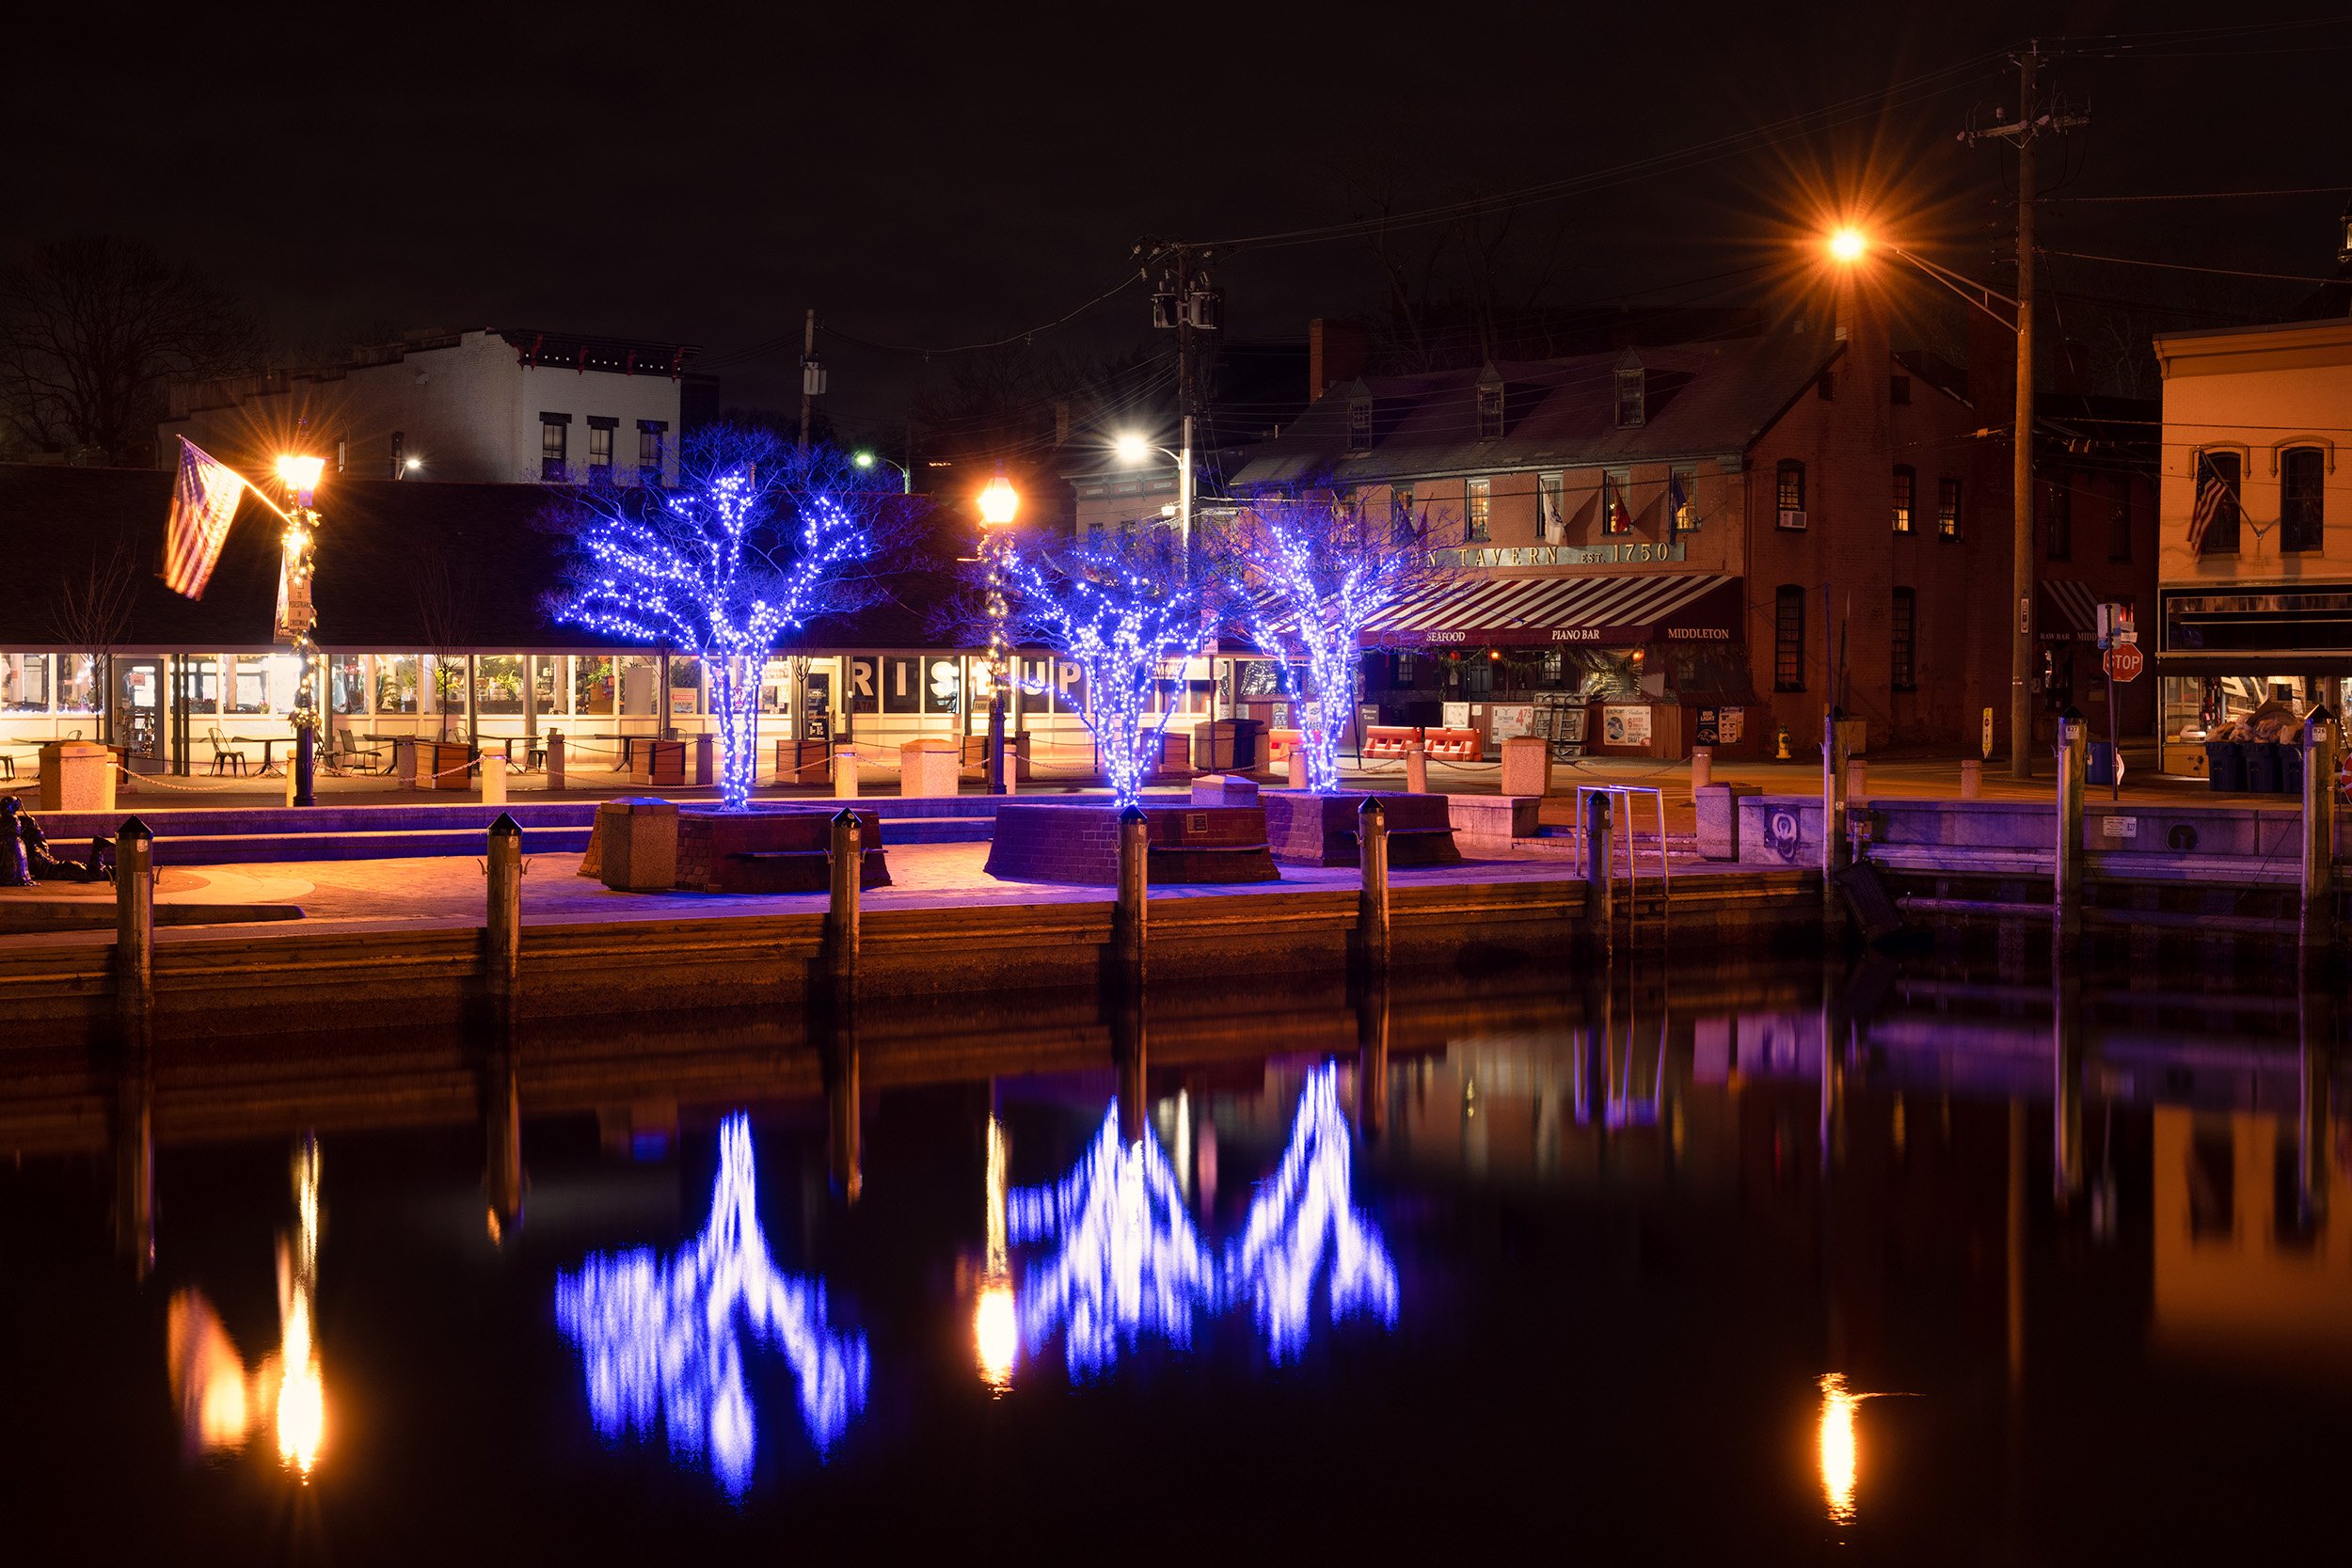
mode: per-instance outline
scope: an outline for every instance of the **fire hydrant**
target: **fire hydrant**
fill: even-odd
[[[1790,751],[1788,732],[1784,724],[1778,728],[1776,738],[1776,751],[1774,761],[1794,761]]]

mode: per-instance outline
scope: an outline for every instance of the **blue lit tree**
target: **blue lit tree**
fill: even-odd
[[[1102,533],[1047,547],[1008,545],[1004,565],[1009,629],[1015,641],[1047,645],[1079,667],[1086,684],[1085,719],[1096,740],[1104,770],[1120,806],[1135,803],[1158,757],[1165,730],[1177,707],[1186,662],[1201,654],[1213,627],[1218,595],[1217,581],[1188,571],[1182,549],[1166,529]]]
[[[721,425],[688,435],[681,446],[675,489],[597,478],[558,493],[544,520],[569,542],[564,577],[548,608],[556,619],[634,642],[676,648],[692,655],[705,669],[720,730],[722,797],[726,809],[743,809],[755,784],[758,749],[758,697],[764,667],[780,643],[816,617],[851,612],[882,595],[876,571],[890,562],[912,518],[903,497],[875,492],[844,453],[822,446],[804,451],[766,430]]]
[[[1438,554],[1463,542],[1459,523],[1393,501],[1375,505],[1348,491],[1311,488],[1293,494],[1268,489],[1244,497],[1238,512],[1205,533],[1206,554],[1229,589],[1235,618],[1255,646],[1279,663],[1286,696],[1317,704],[1321,722],[1301,727],[1311,789],[1328,793],[1340,788],[1340,740],[1357,707],[1362,652],[1403,640],[1380,629],[1381,618],[1415,600],[1429,600],[1456,591],[1457,574]]]
[[[739,1112],[721,1130],[722,1162],[704,1231],[665,1259],[647,1249],[590,1255],[578,1273],[558,1275],[556,1320],[580,1351],[593,1420],[609,1440],[662,1427],[673,1452],[691,1460],[707,1453],[723,1486],[739,1497],[752,1478],[757,1425],[744,1375],[741,1331],[779,1346],[796,1375],[803,1422],[821,1456],[837,1441],[866,1402],[871,1363],[865,1338],[832,1325],[823,1283],[777,1269],[757,1219],[755,1164],[748,1119]]]

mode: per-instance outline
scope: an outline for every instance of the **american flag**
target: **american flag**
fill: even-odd
[[[165,581],[171,590],[192,599],[199,599],[215,567],[247,483],[236,472],[180,436],[180,460],[167,531]]]
[[[2230,487],[2219,475],[2214,474],[2207,477],[2199,494],[2188,532],[2187,543],[2192,554],[2201,553],[2203,540],[2208,529],[2232,499]]]
[[[1613,475],[1604,473],[1602,479],[1602,505],[1604,532],[1614,533],[1628,531],[1629,528],[1629,513],[1621,495],[1617,480]]]

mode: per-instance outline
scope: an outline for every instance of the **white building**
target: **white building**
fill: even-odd
[[[396,343],[357,348],[349,362],[175,385],[170,389],[170,415],[159,425],[158,458],[167,468],[176,464],[179,436],[249,474],[269,472],[276,454],[297,443],[327,459],[330,472],[357,478],[493,483],[583,480],[607,472],[623,483],[654,474],[675,483],[678,433],[713,397],[713,379],[688,372],[694,347],[508,327],[483,330],[410,332]]]

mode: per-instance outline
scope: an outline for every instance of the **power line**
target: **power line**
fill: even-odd
[[[2352,184],[2316,187],[2278,188],[2260,190],[2196,192],[2072,197],[2040,197],[2039,200],[2045,203],[2135,203],[2182,200],[2233,199],[2327,194],[2331,195],[2352,192]]]
[[[2293,275],[2090,254],[2037,246],[2040,254],[2103,262],[2205,274],[2264,279],[2321,284],[2343,281],[2338,276]]]

